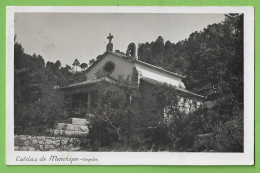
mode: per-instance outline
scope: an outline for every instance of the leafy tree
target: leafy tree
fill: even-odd
[[[21,102],[17,102],[15,112],[15,118],[16,122],[15,125],[28,126],[36,126],[40,124],[50,125],[54,123],[54,121],[60,118],[65,115],[63,98],[57,90],[54,90],[54,84],[49,83],[47,76],[45,76],[46,71],[41,71],[35,72],[29,71],[19,75],[20,85],[20,93],[22,97]]]
[[[61,63],[58,59],[55,63],[55,67],[58,69],[60,69],[61,65]]]
[[[80,65],[81,69],[86,70],[87,67],[88,69],[88,64],[84,63],[83,63]]]
[[[165,85],[155,86],[153,92],[158,104],[157,105],[156,110],[164,110],[164,119],[159,123],[155,123],[155,128],[151,136],[154,149],[159,150],[165,149],[163,150],[178,151],[186,151],[191,148],[192,148],[194,140],[194,136],[196,135],[197,131],[201,126],[197,126],[202,122],[199,121],[195,122],[194,119],[198,119],[198,117],[193,116],[192,113],[187,114],[186,111],[190,106],[186,106],[186,102],[182,101],[185,97],[185,95],[181,93],[171,86]]]
[[[24,52],[24,50],[21,44],[20,44],[16,42],[15,41],[14,48],[14,66],[17,70],[18,69],[22,68],[22,57],[21,57]]]
[[[55,64],[53,62],[49,62],[49,60],[46,64],[46,66],[48,69],[53,71],[55,68]]]
[[[70,66],[66,64],[65,68],[67,71],[72,70],[71,66]]]
[[[75,83],[82,82],[87,80],[87,76],[82,72],[77,72],[79,73],[76,73],[72,76],[71,83]]]
[[[56,90],[54,88],[58,82],[66,81],[65,77],[62,74],[59,69],[55,70],[55,64],[51,62],[47,62],[45,68],[45,63],[43,57],[40,55],[33,54],[32,56],[27,54],[23,53],[23,49],[21,45],[16,42],[14,46],[15,55],[14,59],[19,60],[14,69],[14,81],[15,85],[14,98],[14,105],[15,127],[19,126],[25,128],[44,126],[48,127],[53,124],[55,120],[66,117],[66,114],[64,106],[64,100],[62,95]],[[29,133],[34,133],[30,129]]]
[[[77,68],[80,64],[80,62],[76,59],[75,59],[72,65],[76,67],[76,71],[77,73]]]
[[[128,81],[123,80],[119,79],[117,83],[113,83],[105,82],[97,86],[99,93],[99,105],[93,110],[95,116],[91,117],[90,139],[94,145],[107,146],[111,145],[116,142],[122,142],[126,146],[130,146],[130,141],[131,135],[133,135],[136,129],[138,122],[139,113],[137,107],[138,105],[136,101],[138,100],[139,96],[137,88]]]
[[[95,61],[95,59],[91,59],[89,62],[89,66],[91,66]]]
[[[69,83],[69,82],[73,75],[72,71],[71,73],[72,68],[68,65],[66,63],[65,67],[61,67],[60,70],[60,71],[64,77],[67,82]]]

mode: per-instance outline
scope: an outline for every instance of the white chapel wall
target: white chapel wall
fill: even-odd
[[[124,80],[125,79],[129,76],[132,77],[133,66],[134,66],[133,64],[129,62],[111,54],[109,54],[105,57],[90,70],[86,75],[88,80],[95,79],[96,77],[96,73],[101,70],[106,62],[111,61],[115,64],[115,68],[113,72],[109,75],[113,78],[117,80],[120,75],[123,75]]]
[[[182,84],[181,78],[166,73],[159,70],[153,69],[155,68],[150,68],[141,64],[137,64],[137,62],[135,65],[138,71],[141,72],[141,76],[144,77],[145,77],[165,83],[170,84],[177,87],[180,87],[180,81]]]

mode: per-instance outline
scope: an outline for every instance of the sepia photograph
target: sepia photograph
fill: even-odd
[[[46,11],[28,12],[19,10],[13,13],[13,33],[9,39],[13,39],[13,69],[13,116],[10,120],[13,140],[11,144],[14,152],[50,153],[54,152],[63,153],[127,153],[143,154],[154,153],[183,153],[187,154],[191,153],[226,154],[230,153],[245,154],[246,133],[245,124],[246,116],[253,118],[253,114],[245,113],[245,96],[247,92],[244,86],[253,86],[245,84],[245,72],[255,67],[253,65],[245,67],[246,60],[245,39],[245,13],[232,11],[194,12],[154,12],[123,12],[119,11],[89,12],[62,12]],[[48,161],[73,161],[57,156],[51,156]],[[34,159],[17,156],[16,161],[20,161]]]

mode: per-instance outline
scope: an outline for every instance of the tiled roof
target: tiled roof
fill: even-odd
[[[63,89],[73,88],[77,87],[82,86],[93,84],[103,81],[110,82],[117,82],[113,79],[111,78],[104,76],[106,77],[100,77],[102,78],[88,80],[81,82],[68,85],[68,86],[58,88],[62,90]]]
[[[177,90],[185,93],[191,95],[198,97],[202,98],[201,99],[205,98],[204,96],[197,94],[193,92],[191,92],[185,89],[178,87],[165,83],[152,79],[146,77],[142,77],[141,80],[142,80],[155,85],[161,85],[166,84],[176,89]]]
[[[131,58],[124,54],[115,52],[107,51],[102,55],[100,56],[101,57],[97,59],[86,71],[87,72],[89,71],[99,62],[108,54],[111,54],[116,56],[125,60],[133,63],[137,63],[154,69],[158,70],[162,72],[167,73],[171,75],[173,75],[181,78],[185,78],[187,76],[183,76],[176,73],[171,72],[160,67],[153,65],[150,64],[139,60],[138,59],[136,60],[132,60]]]
[[[176,76],[181,78],[185,78],[187,76],[178,75],[180,74],[174,73],[172,72],[164,69],[160,67],[147,63],[139,60],[135,60],[135,62],[149,67],[156,69],[165,73],[169,73],[168,74]]]

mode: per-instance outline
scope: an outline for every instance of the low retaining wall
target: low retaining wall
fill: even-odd
[[[51,151],[49,150],[56,151],[63,151],[72,150],[73,148],[77,148],[81,146],[81,144],[87,144],[87,140],[85,139],[76,138],[60,137],[37,136],[26,135],[19,135],[14,137],[14,142],[15,150],[18,151]]]

